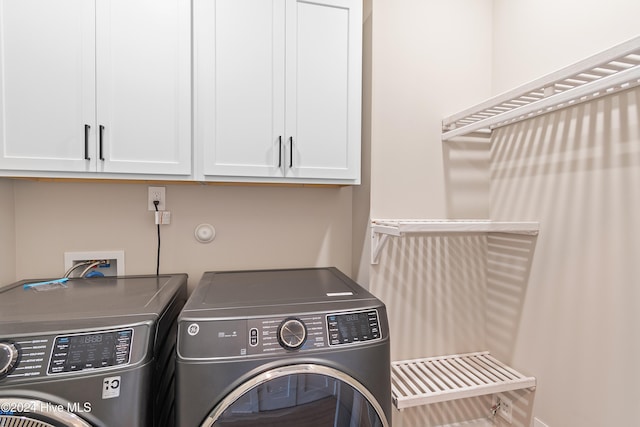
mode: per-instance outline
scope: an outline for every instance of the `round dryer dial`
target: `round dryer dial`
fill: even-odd
[[[0,379],[4,378],[7,375],[11,372],[16,365],[19,355],[19,351],[13,343],[5,342],[0,342]]]
[[[283,348],[290,350],[295,350],[301,347],[306,340],[307,334],[306,326],[304,324],[301,320],[294,318],[288,318],[281,323],[278,329],[278,341]]]

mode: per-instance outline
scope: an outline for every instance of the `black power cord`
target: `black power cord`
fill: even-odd
[[[156,269],[156,273],[157,277],[159,275],[160,255],[161,240],[160,225],[159,221],[155,221],[158,222],[157,227],[157,256]],[[158,212],[158,208],[159,202],[158,200],[154,200],[153,203],[155,207],[155,212],[157,213]]]

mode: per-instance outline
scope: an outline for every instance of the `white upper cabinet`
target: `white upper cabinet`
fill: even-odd
[[[196,146],[201,149],[205,175],[261,177],[282,177],[282,148],[284,141],[284,51],[285,32],[283,0],[207,0],[194,3],[194,57],[195,136]]]
[[[0,144],[0,171],[59,172],[97,172],[107,174],[185,175],[189,176],[191,172],[190,3],[182,0],[62,0],[54,2],[43,0],[0,0],[0,101]],[[49,174],[49,176],[70,176],[63,174]]]
[[[241,181],[359,183],[360,165],[362,22],[361,2],[354,0],[321,0],[313,3],[293,0],[197,0],[194,5],[195,105],[195,137],[199,166],[205,179],[214,180]]]
[[[85,142],[85,124],[92,127],[86,131],[89,139],[95,122],[95,62],[94,58],[95,34],[94,30],[95,12],[95,2],[83,0],[0,0],[0,169],[12,170],[85,171],[90,169],[90,162],[84,159],[92,156],[94,147]]]
[[[155,174],[176,174],[189,175],[191,171],[191,67],[190,2],[183,0],[97,0],[96,22],[97,78],[97,101],[98,149],[102,151],[102,158],[98,152],[98,170],[106,172]],[[100,126],[104,126],[101,144],[100,137]]]
[[[360,1],[344,0],[326,0],[318,2],[290,1],[287,5],[286,84],[286,131],[288,155],[286,175],[301,178],[360,179],[362,48],[362,13]]]

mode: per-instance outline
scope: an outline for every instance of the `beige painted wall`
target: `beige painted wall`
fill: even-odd
[[[180,185],[170,185],[166,187],[167,207],[172,213],[172,224],[162,227],[161,273],[184,272],[189,274],[191,287],[198,281],[204,271],[215,270],[318,266],[336,266],[347,274],[351,274],[351,188],[310,188]],[[125,250],[126,274],[155,274],[156,232],[152,212],[146,211],[147,184],[131,184],[16,181],[13,185],[15,190],[16,278],[59,276],[64,272],[63,257],[64,251],[105,250]],[[194,228],[201,223],[211,223],[216,229],[216,239],[210,244],[199,244],[193,236]]]
[[[15,277],[16,258],[15,257],[15,233],[14,228],[15,222],[13,182],[5,179],[0,179],[0,285],[13,281]]]
[[[373,22],[372,9],[372,0],[363,0],[363,30],[362,89],[361,174],[361,184],[353,188],[353,211],[352,228],[353,238],[352,269],[353,273],[352,278],[364,286],[368,286],[370,279],[370,255],[371,251],[370,232],[371,182],[371,143],[372,127],[371,123],[372,115],[372,29]]]
[[[635,89],[495,131],[491,160],[491,217],[498,219],[534,219],[540,221],[541,227],[514,340],[512,365],[538,377],[538,387],[535,394],[534,416],[550,427],[578,426],[587,427],[638,425],[637,407],[640,393],[635,385],[640,379],[640,293],[637,286],[640,275],[640,127],[640,89]],[[640,34],[637,18],[640,14],[640,3],[620,0],[605,1],[496,0],[494,8],[494,89],[500,91],[543,75]],[[544,32],[537,26],[544,22]]]
[[[637,36],[640,32],[637,19],[640,3],[632,0],[494,0],[493,32],[493,69],[492,73],[493,93],[498,94],[576,62],[619,43]]]
[[[633,409],[640,396],[632,385],[640,381],[640,345],[637,280],[638,276],[640,183],[639,100],[638,90],[534,121],[518,128],[501,130],[493,147],[456,143],[439,143],[441,118],[637,35],[640,3],[618,0],[609,2],[534,0],[473,2],[373,1],[371,217],[481,217],[540,220],[542,229],[538,239],[495,236],[484,241],[462,242],[440,236],[392,239],[382,252],[380,264],[371,268],[371,289],[386,302],[391,315],[393,359],[416,357],[487,348],[527,374],[537,376],[540,385],[535,393],[513,393],[515,425],[526,426],[536,418],[551,427],[621,425],[635,425],[638,419]],[[405,411],[394,420],[405,426],[430,426],[488,415],[486,399]],[[469,258],[486,259],[489,265],[469,265]],[[508,137],[517,138],[522,148],[516,151]],[[533,159],[521,154],[534,151]]]
[[[443,144],[440,139],[442,118],[490,96],[491,74],[492,0],[476,1],[373,0],[372,17],[371,138],[371,218],[409,218],[486,217],[488,213],[489,178],[488,172],[489,148],[487,144],[461,151],[465,144]],[[370,267],[370,290],[385,302],[390,316],[392,359],[398,360],[485,349],[486,275],[486,238],[477,235],[460,237],[438,236],[420,236],[390,240],[380,255],[380,263]],[[490,404],[483,399],[471,399],[461,404],[453,403],[394,411],[394,424],[409,427],[426,427],[485,417]]]
[[[634,385],[640,378],[640,320],[638,280],[640,276],[640,222],[640,90],[636,89],[496,131],[494,136],[491,191],[492,217],[499,219],[534,219],[540,221],[541,230],[534,253],[530,279],[524,286],[527,293],[518,320],[513,350],[512,365],[536,376],[539,384],[535,400],[535,414],[549,426],[573,426],[636,425],[638,416],[632,409],[640,399],[640,393]],[[494,329],[502,318],[496,318],[488,329]]]
[[[443,146],[440,141],[441,119],[485,98],[490,94],[491,64],[491,0],[426,1],[422,0],[403,0],[395,1],[373,0],[372,82],[371,179],[371,217],[376,218],[440,218],[448,216],[443,155]],[[486,206],[475,208],[486,213]]]

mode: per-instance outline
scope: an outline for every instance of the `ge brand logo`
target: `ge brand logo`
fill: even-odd
[[[197,323],[193,323],[188,326],[187,331],[190,336],[194,336],[198,334],[200,328],[198,324]]]

